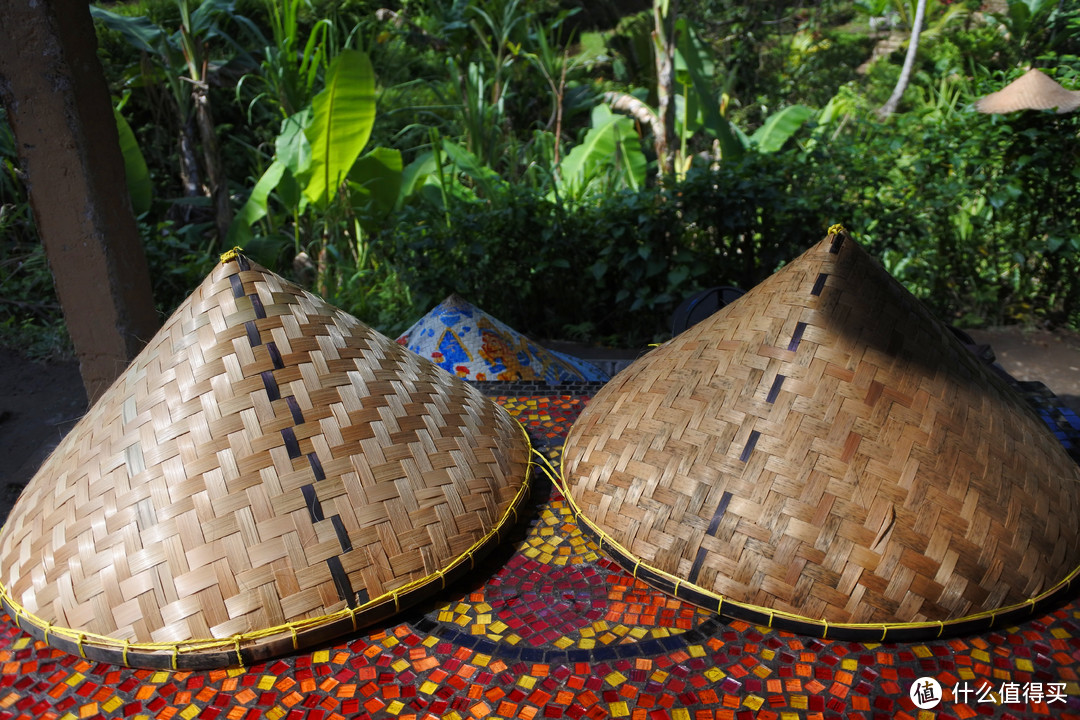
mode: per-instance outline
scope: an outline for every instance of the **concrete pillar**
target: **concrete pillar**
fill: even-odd
[[[96,37],[87,4],[78,0],[0,0],[0,99],[7,110],[39,235],[42,239],[89,400],[93,401],[108,387],[161,324],[154,307],[145,255],[130,206],[118,137],[106,82],[96,52]]]

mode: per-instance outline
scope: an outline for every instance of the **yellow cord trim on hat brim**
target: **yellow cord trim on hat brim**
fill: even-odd
[[[23,629],[20,619],[46,632],[48,636],[70,640],[78,646],[81,657],[85,657],[85,647],[94,647],[120,651],[123,664],[127,667],[129,653],[171,654],[171,668],[177,669],[179,655],[220,651],[235,651],[238,665],[243,668],[242,645],[286,634],[292,635],[294,649],[300,649],[299,634],[348,618],[355,624],[357,614],[373,609],[392,600],[396,611],[400,610],[400,596],[429,584],[439,577],[445,585],[446,574],[464,564],[467,559],[471,563],[476,552],[498,536],[508,524],[516,522],[518,507],[530,492],[531,474],[538,465],[533,459],[535,452],[523,424],[515,420],[524,440],[528,459],[523,480],[509,506],[497,523],[469,548],[437,571],[382,594],[357,607],[347,607],[336,612],[222,638],[208,638],[169,642],[133,642],[55,625],[29,612],[13,598],[7,587],[0,581],[0,600],[13,614],[17,626]]]
[[[562,454],[558,472],[544,459],[547,467],[543,468],[564,497],[575,519],[597,538],[597,545],[611,547],[619,554],[633,562],[635,578],[639,569],[643,569],[675,585],[672,594],[681,599],[704,608],[731,619],[740,619],[737,614],[730,611],[732,607],[767,616],[770,627],[775,618],[782,618],[817,630],[821,638],[826,639],[830,630],[845,629],[870,633],[880,631],[882,639],[891,631],[918,629],[936,629],[938,638],[949,627],[980,620],[990,620],[989,627],[995,627],[998,615],[1006,615],[1026,608],[1029,614],[1033,612],[1035,604],[1068,590],[1073,580],[1080,576],[1080,565],[1054,586],[1033,598],[1005,607],[973,614],[950,620],[901,623],[831,623],[824,618],[818,619],[798,614],[734,600],[687,581],[649,564],[627,549],[585,515],[569,490],[565,472],[565,454]],[[710,607],[679,593],[680,588],[697,593],[714,602]],[[812,634],[808,628],[804,634]]]

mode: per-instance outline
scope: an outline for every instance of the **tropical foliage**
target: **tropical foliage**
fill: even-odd
[[[748,0],[575,3],[552,0],[417,0],[384,6],[364,0],[145,0],[93,7],[104,67],[113,92],[133,207],[140,219],[161,312],[168,312],[201,279],[218,252],[238,243],[257,260],[304,283],[392,335],[453,291],[529,333],[634,345],[665,337],[668,316],[684,297],[711,284],[752,285],[803,250],[834,222],[844,222],[898,278],[948,320],[968,325],[1009,322],[1080,325],[1078,116],[1035,113],[996,117],[974,113],[971,103],[1037,65],[1070,87],[1080,85],[1080,10],[1052,0],[1006,0],[988,12],[973,0],[929,0],[908,87],[887,121],[874,114],[896,85],[917,0]],[[10,133],[0,117],[0,326],[8,342],[34,332],[61,336],[63,327],[33,224]]]

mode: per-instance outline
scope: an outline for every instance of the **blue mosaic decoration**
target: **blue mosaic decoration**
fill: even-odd
[[[431,360],[447,371],[466,380],[483,381],[541,381],[551,384],[587,382],[603,382],[609,379],[605,373],[584,360],[542,347],[487,313],[455,295],[451,295],[405,332],[397,341],[419,355]]]

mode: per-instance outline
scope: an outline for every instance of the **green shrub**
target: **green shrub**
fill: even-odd
[[[927,120],[913,114],[894,116],[888,124],[866,123],[856,129],[857,142],[833,144],[830,160],[843,172],[844,212],[850,228],[916,294],[946,320],[968,324],[1027,322],[1075,323],[1078,318],[1078,239],[1075,208],[1080,192],[1080,179],[1075,171],[1080,150],[1074,141],[1080,128],[1080,118],[1039,113],[1017,114],[1006,118],[961,111]]]
[[[461,203],[451,207],[450,218],[419,202],[403,209],[399,223],[372,241],[389,257],[411,291],[416,317],[454,291],[520,330],[547,337],[573,336],[635,346],[666,336],[670,316],[680,301],[703,287],[728,284],[750,287],[820,237],[830,219],[792,190],[801,167],[793,167],[781,156],[752,156],[742,165],[726,166],[722,172],[692,170],[684,182],[634,193],[616,193],[569,212],[529,190],[509,187],[489,202]]]

